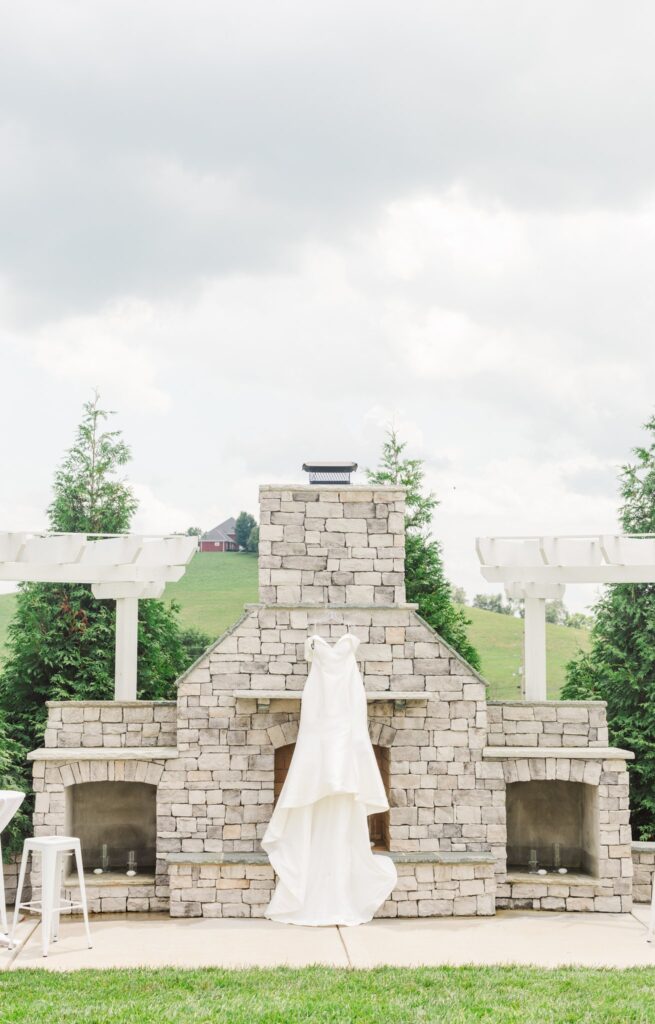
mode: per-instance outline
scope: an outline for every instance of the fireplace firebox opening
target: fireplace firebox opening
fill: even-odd
[[[109,858],[104,870],[124,874],[129,870],[128,861],[132,852],[136,861],[137,875],[154,873],[156,856],[156,786],[139,782],[102,781],[75,784],[67,788],[67,832],[80,838],[85,872],[92,872],[103,865],[103,845]]]
[[[276,804],[282,790],[295,749],[295,743],[276,748],[274,754],[274,801]],[[370,840],[375,850],[389,850],[389,811],[377,814],[370,815],[368,820]],[[373,748],[388,799],[389,793],[389,748],[375,745]]]
[[[506,793],[508,870],[537,870],[541,868],[551,871],[561,869],[598,876],[598,787],[576,782],[535,780],[508,784]]]

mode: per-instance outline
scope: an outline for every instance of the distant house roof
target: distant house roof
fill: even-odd
[[[235,543],[236,520],[232,517],[230,517],[208,532],[202,535],[201,540],[230,542]]]

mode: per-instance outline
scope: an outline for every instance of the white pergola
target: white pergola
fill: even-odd
[[[180,580],[197,547],[197,538],[177,535],[155,536],[0,532],[0,580],[20,582],[81,583],[90,585],[95,598],[116,600],[115,700],[135,700],[137,693],[137,663],[138,599],[162,597],[166,583]]]
[[[636,535],[541,536],[476,538],[476,547],[483,577],[490,582],[503,583],[508,597],[525,601],[524,638],[524,687],[526,699],[543,700],[547,699],[545,603],[547,599],[562,599],[567,583],[587,584],[642,583],[655,582],[655,535]]]

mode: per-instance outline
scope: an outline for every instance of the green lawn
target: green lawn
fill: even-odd
[[[258,601],[258,579],[257,556],[246,552],[228,553],[200,553],[195,555],[185,574],[179,582],[167,585],[164,599],[173,599],[181,605],[180,619],[183,625],[197,627],[214,638],[218,637],[242,615],[244,604]]]
[[[174,598],[181,606],[180,620],[186,626],[194,626],[216,639],[241,616],[244,604],[258,601],[257,556],[243,553],[205,553],[196,555],[180,582],[167,586],[165,599]],[[466,614],[471,619],[470,636],[482,657],[482,674],[491,682],[489,697],[497,699],[518,698],[520,694],[518,670],[521,663],[523,624],[519,619],[473,608],[465,608]],[[548,659],[549,697],[556,697],[564,680],[564,666],[580,647],[588,644],[588,631],[548,625]],[[15,596],[0,594],[0,645],[4,639],[7,624],[15,605]]]
[[[14,594],[5,594],[0,596],[0,666],[4,658],[4,644],[9,623],[13,616],[16,604],[16,598]]]
[[[299,969],[229,971],[214,969],[188,971],[171,969],[153,970],[77,971],[69,974],[36,970],[8,972],[0,975],[0,1021],[4,1024],[40,1024],[47,1021],[59,1024],[244,1024],[381,1024],[443,1023],[454,1024],[644,1024],[655,1020],[655,969],[647,968],[618,971],[590,969],[482,968],[383,968],[367,971],[315,967]]]

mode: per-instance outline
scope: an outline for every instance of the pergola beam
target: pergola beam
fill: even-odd
[[[648,583],[655,582],[655,565],[621,565],[605,563],[597,566],[564,566],[548,565],[506,566],[482,566],[481,572],[486,581],[501,583],[546,583],[565,584],[576,583],[585,584],[622,583]]]
[[[107,564],[91,565],[78,562],[66,563],[10,563],[0,563],[0,577],[3,581],[70,583],[138,582],[147,583],[159,580],[166,582],[177,582],[185,572],[185,565],[176,565],[157,567],[140,566],[136,564],[118,565]]]
[[[115,697],[119,700],[135,700],[137,693],[138,600],[162,596],[166,583],[180,580],[197,548],[197,538],[178,535],[151,537],[128,535],[99,536],[86,534],[40,534],[0,532],[0,580],[19,582],[47,582],[91,585],[94,596],[99,599],[112,599],[116,601]]]
[[[487,537],[475,539],[483,577],[490,582],[503,583],[509,597],[525,599],[524,638],[524,692],[529,699],[547,699],[545,600],[563,598],[565,584],[655,583],[655,535],[596,535],[574,536],[555,535],[524,537]]]

